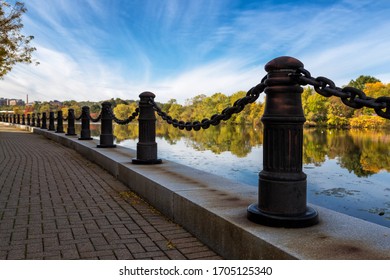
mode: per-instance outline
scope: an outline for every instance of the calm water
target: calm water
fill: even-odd
[[[307,129],[304,133],[304,171],[308,177],[308,202],[389,227],[390,227],[390,136],[389,131]],[[257,188],[259,172],[262,168],[262,132],[261,128],[227,125],[222,125],[199,131],[181,131],[167,125],[158,125],[157,132],[158,154],[160,158],[170,160],[225,177],[235,181],[245,183]],[[114,132],[118,144],[135,149],[137,141],[138,129],[137,124],[127,126],[114,126]],[[100,132],[96,131],[94,136],[98,137]]]

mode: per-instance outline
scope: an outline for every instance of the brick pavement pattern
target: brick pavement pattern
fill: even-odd
[[[0,259],[53,259],[58,260],[83,259],[222,259],[182,227],[170,221],[132,192],[124,185],[103,169],[87,160],[73,150],[38,135],[0,124]]]

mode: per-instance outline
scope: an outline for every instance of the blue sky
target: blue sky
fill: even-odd
[[[229,95],[239,90],[247,90],[258,83],[265,74],[264,65],[275,57],[287,55],[301,60],[313,76],[325,76],[335,81],[338,86],[342,86],[361,75],[372,75],[386,83],[390,82],[390,1],[385,0],[373,1],[358,0],[336,1],[302,1],[178,0],[25,0],[28,11],[24,18],[24,34],[35,36],[33,43],[37,50],[35,57],[41,65],[19,65],[0,82],[1,97],[24,99],[29,93],[29,100],[85,100],[98,101],[112,98],[137,99],[142,91],[153,91],[156,95],[156,101],[165,102],[172,98],[183,104],[188,99],[199,94],[211,95],[216,92],[222,92]]]

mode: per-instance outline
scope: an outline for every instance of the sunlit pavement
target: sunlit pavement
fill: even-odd
[[[103,169],[85,159],[76,152],[41,136],[0,124],[0,259],[208,259],[220,259],[219,256],[178,225],[173,223],[145,202]]]

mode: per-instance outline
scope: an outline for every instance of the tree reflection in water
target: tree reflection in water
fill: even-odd
[[[304,134],[303,160],[304,164],[313,164],[320,167],[327,159],[337,159],[340,167],[344,168],[360,177],[366,177],[384,170],[390,173],[390,138],[389,131],[381,130],[360,130],[354,129],[348,130],[324,129],[305,129]],[[156,136],[163,139],[171,145],[175,145],[177,141],[185,139],[188,146],[198,151],[211,151],[215,154],[220,154],[224,152],[229,152],[239,158],[245,158],[251,152],[253,147],[262,145],[263,139],[263,133],[261,125],[256,127],[239,125],[221,125],[204,130],[197,131],[192,131],[180,130],[169,125],[159,124],[157,127]],[[114,134],[118,144],[123,141],[129,139],[135,140],[138,136],[138,127],[135,123],[128,126],[114,125]]]

